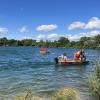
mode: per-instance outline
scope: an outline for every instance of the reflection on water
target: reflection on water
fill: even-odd
[[[90,99],[89,96],[90,94],[88,86],[88,78],[92,70],[92,63],[88,64],[90,65],[71,66],[58,66],[54,64],[54,58],[60,55],[64,52],[66,52],[69,58],[73,58],[73,55],[76,50],[74,49],[54,48],[50,48],[50,50],[52,53],[48,55],[41,55],[39,52],[39,48],[25,47],[0,47],[0,96],[7,97],[15,95],[21,93],[27,89],[32,89],[33,93],[41,94],[44,95],[48,94],[50,95],[55,91],[60,88],[69,86],[77,88],[80,92],[82,97],[84,96],[85,97],[84,100],[88,100]],[[99,54],[100,52],[96,50],[86,50],[87,58],[88,59],[92,62],[95,62],[96,59],[99,59]]]

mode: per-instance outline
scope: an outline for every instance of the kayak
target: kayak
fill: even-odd
[[[60,61],[57,59],[59,58],[55,58],[55,63],[58,65],[82,65],[89,64],[89,61],[80,61],[72,60],[62,61],[64,60]]]

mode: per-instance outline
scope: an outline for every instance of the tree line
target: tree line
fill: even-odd
[[[46,41],[40,40],[38,43],[36,40],[28,39],[19,40],[11,39],[7,39],[6,37],[0,38],[0,46],[30,46],[43,47],[41,46],[48,47],[61,47],[70,48],[68,47],[73,48],[100,48],[100,35],[96,35],[98,36],[90,37],[81,37],[79,41],[69,41],[69,39],[65,37],[61,37],[57,40],[53,41],[47,40]]]

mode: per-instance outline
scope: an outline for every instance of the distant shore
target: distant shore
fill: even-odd
[[[46,41],[42,40],[38,41],[31,39],[16,40],[14,39],[7,39],[6,37],[0,38],[0,46],[12,46],[16,47],[21,46],[25,46],[40,47],[53,47],[60,48],[58,47],[63,48],[85,48],[96,49],[100,49],[100,35],[98,35],[94,37],[81,37],[79,41],[69,41],[69,39],[64,37],[60,37],[59,40],[52,41],[48,40],[44,40]]]

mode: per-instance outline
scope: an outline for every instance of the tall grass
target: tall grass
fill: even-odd
[[[91,76],[90,81],[90,88],[92,92],[92,94],[98,99],[96,100],[100,100],[100,63],[99,63],[94,66],[94,70]]]
[[[19,96],[15,96],[13,100],[44,100],[38,96],[34,96],[32,92],[32,90],[28,89],[30,90],[25,91],[27,92],[25,93],[24,94]]]
[[[79,100],[79,93],[76,89],[72,88],[64,88],[59,90],[55,93],[54,94],[51,98],[45,98],[37,96],[35,96],[33,95],[31,90],[26,90],[28,91],[24,94],[19,96],[15,96],[13,100]]]
[[[79,95],[77,90],[73,88],[64,88],[59,90],[54,94],[54,96],[52,98],[52,100],[79,100]]]

